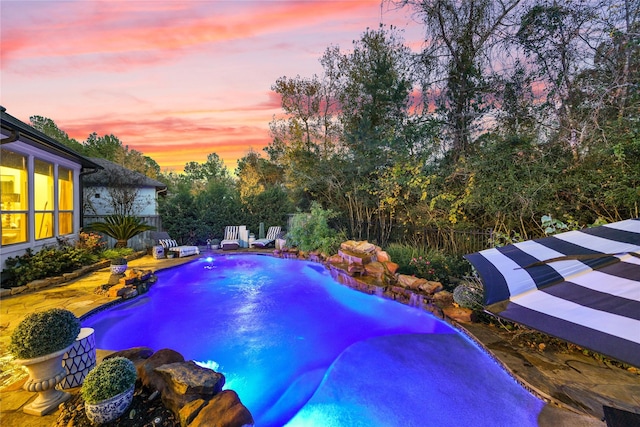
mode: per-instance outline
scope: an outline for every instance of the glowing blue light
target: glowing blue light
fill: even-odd
[[[485,402],[474,387],[474,373],[486,371],[485,365],[495,366],[495,362],[447,324],[422,310],[356,291],[335,282],[323,266],[307,262],[254,255],[215,257],[206,258],[209,270],[203,274],[200,261],[157,272],[157,281],[146,294],[95,314],[84,321],[82,326],[94,328],[97,348],[120,350],[144,345],[155,350],[170,348],[180,352],[185,358],[213,368],[226,376],[226,388],[236,391],[259,427],[282,426],[286,424],[327,426],[330,418],[323,408],[335,408],[333,421],[351,420],[350,425],[380,425],[368,421],[384,419],[384,411],[415,417],[413,421],[423,421],[423,411],[385,406],[391,401],[388,397],[370,402],[371,410],[357,401],[348,401],[343,396],[363,394],[348,384],[379,390],[381,395],[398,394],[398,401],[417,384],[430,384],[435,375],[429,371],[429,362],[407,376],[399,372],[387,374],[390,365],[397,364],[398,370],[409,356],[423,358],[409,340],[388,346],[361,346],[373,340],[415,334],[427,340],[421,346],[456,364],[455,369],[443,369],[439,376],[456,389],[457,401],[447,394],[441,402],[436,387],[431,398],[448,416],[461,412],[459,405],[469,414],[484,414],[473,409],[479,403],[493,409],[492,403]],[[492,388],[483,397],[490,400],[498,394],[522,394],[524,390],[506,374],[495,382],[481,380]],[[528,406],[513,401],[513,406],[525,407],[535,421],[539,400]],[[376,365],[369,374],[359,367],[361,358]],[[476,354],[479,365],[465,362],[470,359],[461,348],[462,344],[468,347],[465,351]],[[508,406],[512,401],[504,400],[497,415],[514,413]],[[435,341],[446,348],[436,352]],[[331,388],[331,382],[339,385],[339,393]],[[353,360],[357,348],[364,353]],[[368,379],[374,379],[375,386],[364,383]],[[504,423],[495,418],[496,425],[515,425]],[[455,338],[439,340],[430,337]],[[352,360],[346,365],[339,363]]]

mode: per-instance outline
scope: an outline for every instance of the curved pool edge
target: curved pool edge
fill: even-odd
[[[345,350],[330,367],[315,393],[288,423],[287,427],[306,426],[398,426],[445,425],[486,425],[489,419],[491,425],[505,425],[536,426],[538,416],[547,403],[524,387],[508,372],[471,341],[461,334],[399,334],[372,338],[354,344]],[[397,386],[385,389],[380,387],[380,383],[389,383]],[[456,353],[456,359],[447,356]],[[375,359],[366,355],[377,354]],[[452,414],[457,414],[453,422]]]
[[[435,316],[434,317],[442,322],[471,341],[484,353],[499,365],[501,369],[522,387],[540,399],[550,402],[557,401],[531,385],[515,373],[490,350],[470,332],[461,325],[456,322],[446,318],[443,319]],[[130,302],[144,296],[145,293],[129,299],[124,299],[120,298],[109,302],[93,309],[79,317],[81,321],[101,311],[105,310],[122,303]],[[154,274],[163,271],[174,269],[189,263],[206,261],[209,255],[205,254],[201,254],[196,257],[189,257],[189,259],[177,259],[170,265],[153,270]],[[215,253],[214,256],[260,255],[263,256],[273,256],[272,254],[266,253],[246,253]],[[347,286],[336,281],[336,283],[342,286]],[[319,387],[324,383],[323,379]],[[342,355],[335,360],[337,361]],[[354,345],[360,344],[356,342]]]

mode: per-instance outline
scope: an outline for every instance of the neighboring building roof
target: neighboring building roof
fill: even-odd
[[[132,186],[139,187],[154,187],[157,189],[165,189],[166,185],[159,181],[151,178],[141,173],[126,168],[118,164],[105,159],[93,157],[89,159],[100,166],[103,169],[93,174],[85,175],[83,179],[84,186],[110,186],[114,181],[113,176],[123,177],[117,181],[123,181],[123,179]]]
[[[101,169],[101,166],[86,158],[78,153],[16,118],[7,113],[5,108],[0,105],[1,126],[3,134],[9,135],[7,138],[0,139],[0,143],[3,147],[7,144],[18,141],[38,148],[53,154],[73,161],[80,164],[83,168],[92,169]]]

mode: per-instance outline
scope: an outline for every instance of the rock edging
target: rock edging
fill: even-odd
[[[64,273],[60,276],[57,276],[35,280],[24,285],[11,288],[0,288],[0,299],[18,294],[33,292],[44,288],[53,287],[73,280],[98,270],[108,267],[110,264],[110,260],[103,260],[94,264],[82,267],[70,273]],[[129,261],[146,255],[146,251],[139,251],[125,258]]]

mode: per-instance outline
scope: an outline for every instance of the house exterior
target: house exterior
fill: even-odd
[[[5,108],[0,106],[1,123],[0,138],[0,215],[1,227],[0,266],[4,268],[6,258],[22,255],[29,248],[36,251],[44,247],[57,245],[57,238],[75,238],[83,224],[82,211],[82,176],[101,170],[101,166],[70,149],[7,113]]]
[[[144,222],[161,230],[161,224],[158,212],[158,199],[160,195],[165,193],[167,188],[165,184],[138,172],[130,170],[120,165],[105,159],[95,158],[88,158],[93,162],[100,165],[102,169],[94,173],[83,176],[83,216],[85,225],[100,221],[106,216],[116,214],[139,217]],[[137,250],[142,250],[152,246],[153,242],[150,232],[146,232],[129,240],[128,246]],[[116,241],[108,238],[111,247]]]

